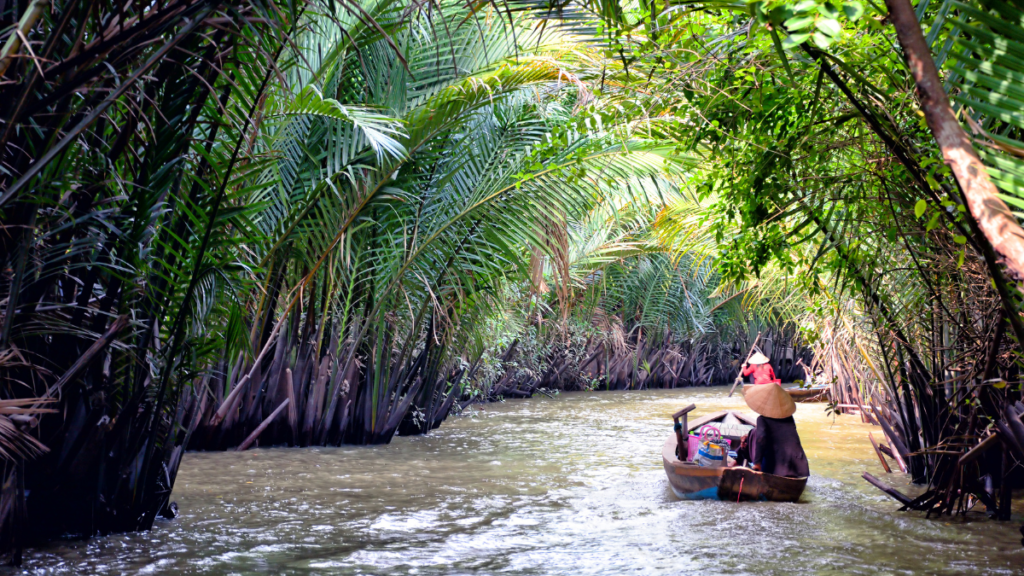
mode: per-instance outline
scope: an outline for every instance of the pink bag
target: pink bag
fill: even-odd
[[[709,424],[704,426],[700,430],[700,435],[698,439],[698,447],[695,460],[700,466],[717,467],[726,465],[730,446],[730,441],[722,437],[719,429]]]

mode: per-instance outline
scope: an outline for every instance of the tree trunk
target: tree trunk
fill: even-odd
[[[1007,206],[997,195],[997,189],[989,178],[985,167],[953,112],[913,8],[908,0],[885,0],[910,70],[915,80],[920,101],[927,123],[940,147],[944,160],[950,167],[964,195],[970,213],[976,220],[978,226],[997,253],[1004,257],[1006,265],[1017,279],[1024,279],[1024,233]]]

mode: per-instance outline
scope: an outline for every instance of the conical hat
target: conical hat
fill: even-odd
[[[749,359],[747,363],[755,365],[765,364],[770,361],[768,357],[759,352],[755,352]]]
[[[759,414],[771,418],[785,418],[795,413],[796,409],[795,403],[787,392],[780,386],[776,384],[763,384],[744,387],[744,398],[748,406]]]

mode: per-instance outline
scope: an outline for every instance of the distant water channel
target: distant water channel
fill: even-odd
[[[665,391],[580,393],[486,405],[467,416],[452,418],[428,437],[397,437],[390,446],[296,449],[259,449],[241,453],[198,453],[186,455],[174,492],[182,514],[173,521],[159,521],[151,532],[56,544],[27,552],[29,574],[156,575],[510,574],[514,575],[911,574],[1024,574],[1024,554],[1017,529],[1024,513],[1018,506],[1012,525],[976,518],[927,520],[920,514],[896,513],[897,505],[858,477],[865,471],[885,477],[866,437],[871,427],[848,415],[834,421],[824,413],[824,404],[800,404],[796,417],[813,475],[800,503],[680,502],[672,495],[662,469],[660,448],[672,428],[668,414],[694,401],[697,415],[725,408],[745,408],[738,394],[730,399],[722,387]],[[907,489],[906,479],[895,473],[887,481]]]

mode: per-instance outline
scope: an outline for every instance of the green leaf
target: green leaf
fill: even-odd
[[[864,11],[863,5],[857,1],[848,1],[843,4],[843,11],[848,18],[852,21],[856,21],[863,17]]]
[[[962,245],[966,244],[966,237],[962,235],[958,235],[954,236],[954,242],[958,244]]]
[[[813,16],[796,16],[785,21],[784,24],[787,30],[795,32],[806,28],[815,21]]]
[[[916,204],[914,209],[915,217],[920,218],[925,212],[927,208],[927,203],[924,199],[920,199]]]
[[[786,55],[783,46],[775,29],[771,29],[770,33],[774,47],[779,55],[782,65],[793,84],[796,85],[796,80],[791,69]]]
[[[841,25],[837,20],[829,18],[817,20],[816,26],[818,30],[832,37],[838,35],[841,30]]]
[[[793,48],[798,46],[807,40],[812,35],[809,33],[799,33],[797,34],[792,34],[786,37],[783,41],[783,46],[786,48]]]
[[[833,40],[828,36],[820,32],[815,32],[812,37],[813,41],[819,48],[823,49],[827,49]]]

